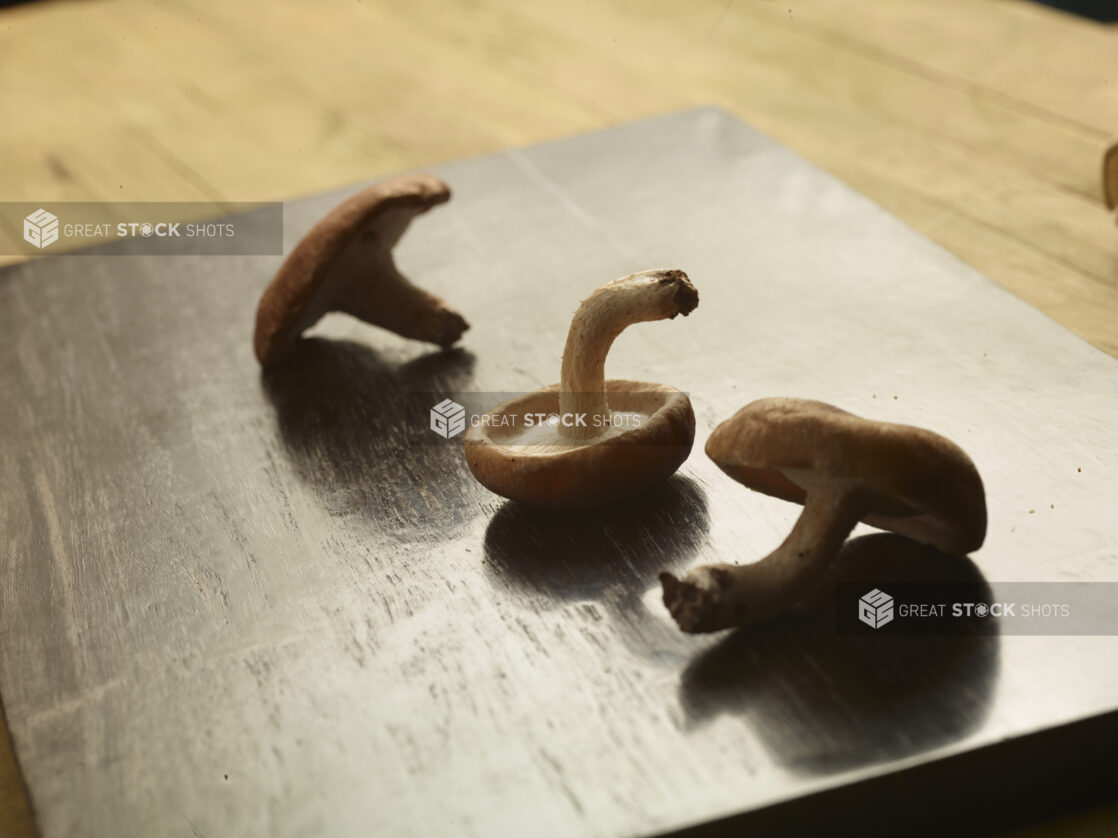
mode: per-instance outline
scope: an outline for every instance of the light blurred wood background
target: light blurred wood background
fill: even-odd
[[[447,160],[562,137],[692,105],[716,104],[743,118],[860,190],[1004,286],[1110,354],[1118,356],[1118,230],[1101,203],[1101,156],[1118,127],[1118,27],[1086,21],[1021,0],[753,0],[524,2],[520,0],[282,1],[99,0],[36,3],[0,12],[0,201],[202,201],[194,217],[215,214],[228,202],[280,200]],[[3,729],[0,733],[0,836],[33,836],[28,807]],[[1118,806],[1026,830],[1020,836],[1118,834]]]

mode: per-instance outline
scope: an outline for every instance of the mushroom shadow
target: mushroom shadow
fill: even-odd
[[[514,502],[506,502],[488,524],[484,541],[485,563],[495,586],[509,588],[537,601],[609,600],[615,605],[633,605],[661,569],[683,567],[697,554],[709,531],[706,496],[696,482],[677,474],[657,487],[630,499],[593,510],[565,511],[539,509]]]
[[[993,622],[948,635],[843,634],[836,630],[836,607],[857,614],[857,597],[869,590],[908,583],[943,585],[975,602],[991,601],[991,588],[970,559],[947,555],[899,536],[880,533],[847,541],[826,579],[807,602],[777,620],[736,631],[694,660],[683,673],[679,697],[689,725],[701,725],[722,714],[742,716],[779,765],[801,774],[825,774],[903,758],[957,741],[977,729],[987,716],[997,680],[1000,640]]]
[[[262,372],[262,387],[275,410],[282,444],[302,481],[313,487],[326,509],[335,516],[363,515],[388,533],[411,542],[416,530],[449,536],[477,512],[477,505],[462,502],[478,489],[467,468],[460,439],[443,440],[428,432],[414,414],[414,399],[430,393],[453,393],[471,381],[475,356],[462,349],[436,351],[400,364],[365,346],[351,341],[312,338],[299,340],[285,364]]]

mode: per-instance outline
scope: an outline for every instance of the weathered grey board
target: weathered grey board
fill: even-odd
[[[729,640],[680,636],[659,604],[655,572],[709,560],[751,561],[779,541],[799,509],[746,491],[717,472],[700,451],[712,426],[754,397],[785,394],[820,398],[865,415],[928,426],[955,439],[975,458],[989,489],[990,534],[973,560],[942,564],[982,589],[1008,580],[1117,580],[1118,365],[835,180],[720,111],[700,110],[437,168],[457,196],[415,224],[398,253],[405,272],[453,302],[474,323],[461,350],[439,353],[340,317],[323,323],[290,370],[262,377],[249,348],[254,306],[280,257],[60,256],[6,269],[0,276],[0,676],[3,702],[42,835],[628,836],[656,833],[854,783],[1118,708],[1118,638],[1038,637],[839,639],[807,618]],[[668,382],[691,392],[699,423],[695,454],[664,490],[634,505],[579,519],[512,509],[471,481],[459,444],[417,445],[402,420],[408,392],[517,391],[556,381],[565,328],[579,299],[604,280],[649,267],[684,267],[701,291],[692,317],[635,327],[619,338],[608,363],[613,376]],[[927,556],[881,536],[856,542],[845,558],[850,568],[920,568]],[[288,247],[342,194],[295,201],[286,208]]]

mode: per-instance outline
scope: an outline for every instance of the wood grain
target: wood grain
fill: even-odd
[[[1,183],[10,197],[40,200],[118,196],[196,200],[284,198],[390,171],[577,132],[682,106],[711,102],[727,107],[866,193],[1009,288],[1114,354],[1118,349],[1097,312],[1113,306],[1116,282],[1113,223],[1100,209],[1099,157],[1118,120],[1114,79],[1115,30],[1023,3],[952,3],[950,13],[896,0],[825,3],[711,3],[687,8],[623,3],[534,6],[493,0],[455,15],[436,2],[337,5],[327,14],[297,7],[263,13],[248,3],[219,9],[176,1],[140,13],[127,1],[88,7],[63,6],[10,12],[1,70],[18,81],[4,103],[13,116],[0,136],[0,151],[17,163]],[[58,116],[28,117],[71,93],[76,66],[30,77],[29,68],[51,64],[59,48],[96,62],[100,83],[68,112],[84,126],[80,137],[58,139]],[[1061,59],[1056,75],[1034,57],[1038,43]],[[322,61],[326,53],[347,56],[346,61]]]
[[[1113,355],[1118,355],[1118,236],[1100,201],[1099,162],[1108,138],[1118,132],[1118,28],[1099,26],[1026,2],[859,0],[796,2],[527,4],[498,0],[451,5],[436,2],[303,4],[247,2],[222,6],[181,0],[155,5],[119,0],[97,4],[37,3],[0,12],[0,194],[7,200],[176,200],[206,202],[282,199],[403,169],[572,134],[679,107],[713,102],[735,112],[845,180],[1009,289]],[[27,806],[12,802],[0,833],[21,835]]]

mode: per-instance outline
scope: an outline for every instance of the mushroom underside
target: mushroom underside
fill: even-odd
[[[689,455],[694,437],[694,414],[685,393],[663,385],[611,379],[605,383],[612,417],[623,420],[594,438],[571,440],[560,436],[558,424],[549,424],[546,417],[560,417],[558,384],[500,405],[482,416],[466,435],[465,446],[468,465],[481,483],[499,495],[528,504],[558,508],[575,508],[595,506],[632,495],[671,476]]]
[[[391,251],[415,217],[449,198],[447,185],[429,176],[405,176],[373,185],[348,199],[320,220],[292,251],[264,293],[257,310],[254,349],[262,365],[267,366],[282,360],[300,335],[331,311],[343,312],[406,337],[449,347],[469,327],[465,320],[439,297],[414,285],[396,269]]]
[[[822,486],[829,482],[843,482],[858,492],[865,508],[859,520],[869,526],[901,535],[951,554],[964,554],[977,547],[973,536],[960,530],[959,525],[906,497],[857,480],[835,481],[807,469],[780,469],[727,464],[720,466],[726,474],[754,491],[803,505],[809,486]]]

